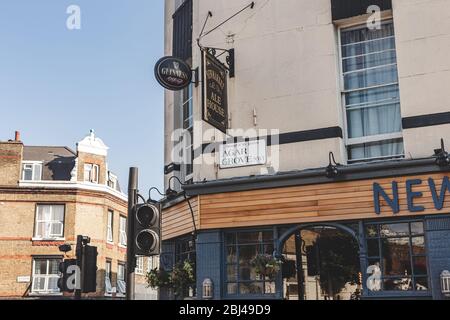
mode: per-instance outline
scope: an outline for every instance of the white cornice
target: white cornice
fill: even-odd
[[[84,138],[84,139],[77,143],[77,151],[80,152],[98,155],[107,157],[108,148],[109,149],[100,138],[96,137],[95,138],[94,130],[91,130],[89,135]]]
[[[19,181],[19,187],[28,188],[37,188],[60,189],[74,189],[81,190],[102,192],[107,193],[120,199],[124,201],[128,201],[128,197],[123,193],[116,190],[106,185],[103,185],[86,182],[80,183],[81,182],[61,181]]]

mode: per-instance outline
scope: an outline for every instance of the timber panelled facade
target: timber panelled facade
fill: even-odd
[[[165,29],[165,55],[183,59],[202,78],[206,52],[223,65],[223,74],[210,78],[216,88],[227,88],[210,98],[202,80],[178,92],[165,92],[165,187],[180,191],[177,199],[163,199],[161,268],[170,271],[175,264],[189,259],[196,266],[196,284],[190,295],[198,299],[276,299],[299,300],[400,299],[449,299],[442,284],[446,270],[450,270],[450,156],[450,97],[446,86],[450,81],[450,62],[443,52],[450,51],[450,2],[439,0],[372,0],[254,1],[254,6],[248,1],[166,0]],[[205,101],[210,101],[229,121],[218,128],[205,120]],[[179,130],[191,139],[173,139],[173,133]],[[213,294],[205,296],[204,283],[213,285]],[[174,176],[182,182],[169,184]]]

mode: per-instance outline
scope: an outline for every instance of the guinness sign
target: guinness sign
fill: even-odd
[[[176,91],[181,90],[190,85],[192,78],[192,72],[190,67],[187,63],[180,59],[170,56],[162,58],[156,63],[155,70],[155,76],[160,85],[169,90]]]
[[[227,69],[219,60],[209,53],[204,51],[203,54],[203,120],[225,133],[228,127],[228,112],[227,89]]]

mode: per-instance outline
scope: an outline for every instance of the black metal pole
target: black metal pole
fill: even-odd
[[[75,292],[75,299],[77,300],[81,300],[81,291],[82,293],[81,287],[82,281],[83,265],[82,267],[83,261],[83,242],[82,244],[83,236],[78,234],[77,238],[76,249],[76,255],[77,265],[79,268],[81,272],[80,277],[80,289],[76,289]]]
[[[134,218],[132,214],[133,209],[137,202],[138,188],[138,168],[134,167],[131,167],[129,173],[128,196],[128,207],[127,230],[127,267],[126,274],[127,272],[126,291],[126,300],[135,300],[135,275],[136,259],[134,253]]]

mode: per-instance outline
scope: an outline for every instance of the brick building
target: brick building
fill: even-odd
[[[77,235],[90,236],[92,245],[98,247],[97,268],[97,292],[88,296],[98,298],[123,298],[125,294],[125,283],[127,196],[121,191],[117,177],[109,170],[107,160],[108,147],[92,133],[79,142],[75,152],[68,147],[24,146],[17,132],[15,139],[0,143],[0,215],[2,222],[0,226],[0,297],[13,298],[28,297],[63,297],[57,286],[59,262],[64,258],[74,258]],[[136,283],[137,298],[155,298],[155,292],[145,288],[145,276],[146,269],[153,266],[153,261],[140,258],[138,262]],[[72,251],[65,254],[59,251],[59,245],[68,243],[72,245]]]

